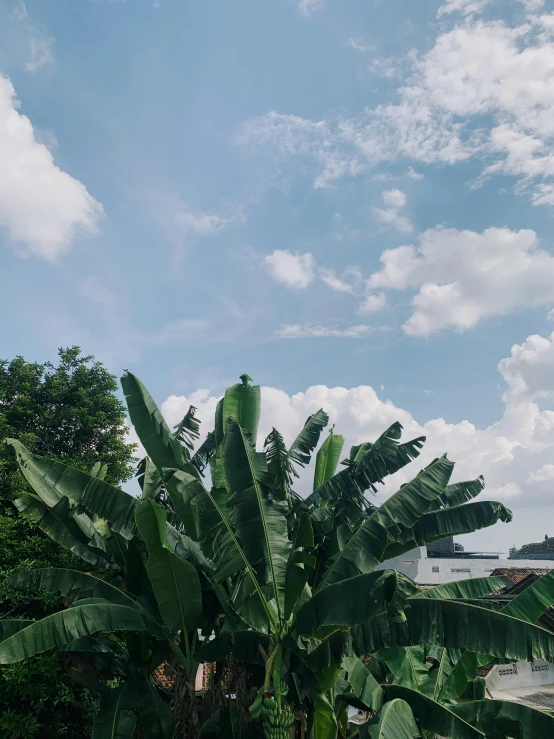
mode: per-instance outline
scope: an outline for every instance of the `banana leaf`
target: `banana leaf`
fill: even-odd
[[[548,609],[554,605],[554,570],[552,570],[541,577],[519,594],[503,607],[501,612],[505,615],[511,616],[530,623],[537,623],[540,618]]]
[[[174,553],[167,541],[166,530],[167,512],[152,501],[147,500],[139,502],[136,508],[136,521],[137,527],[146,545],[148,556],[146,568],[162,618],[170,631],[182,631],[183,635],[190,634],[198,625],[202,608],[202,598],[200,580],[198,572],[192,564]]]
[[[0,642],[1,642],[25,628],[30,624],[35,623],[33,620],[25,619],[0,619]]]
[[[367,623],[376,615],[388,611],[390,618],[402,620],[404,607],[409,598],[417,591],[417,586],[411,580],[395,570],[384,570],[354,577],[322,588],[299,608],[296,618],[296,625],[299,633],[314,636],[327,632],[329,627],[345,628]]]
[[[489,655],[476,653],[469,651],[464,651],[454,665],[450,673],[444,681],[439,694],[438,699],[442,701],[451,700],[457,700],[465,691],[470,683],[476,678],[479,667],[486,665],[494,661],[494,658]]]
[[[347,656],[343,658],[342,666],[347,674],[346,678],[357,698],[368,708],[374,711],[379,711],[383,703],[383,692],[380,686],[371,673],[359,658],[354,656]]]
[[[266,456],[268,477],[269,475],[268,483],[277,499],[284,500],[290,495],[292,482],[293,478],[298,475],[289,457],[282,435],[274,427],[264,442],[264,451]]]
[[[322,430],[327,426],[329,419],[327,414],[321,409],[314,414],[308,417],[303,428],[291,445],[288,452],[289,458],[300,466],[304,466],[310,463],[312,454],[318,443]]]
[[[149,616],[133,607],[99,601],[84,603],[48,616],[27,626],[0,643],[0,664],[12,664],[54,648],[66,645],[72,640],[101,631],[111,632],[118,631],[149,631],[151,627]]]
[[[138,465],[136,474],[142,493],[142,498],[155,500],[155,499],[162,489],[162,481],[160,473],[158,469],[148,457],[144,457]]]
[[[506,578],[500,576],[467,579],[457,582],[452,582],[441,585],[422,591],[415,596],[415,598],[432,599],[478,599],[502,589],[506,583]]]
[[[142,680],[131,680],[118,687],[111,689],[101,694],[100,707],[94,718],[92,730],[92,739],[134,739],[136,725],[136,716],[132,713],[138,709],[142,697],[140,689]]]
[[[106,476],[108,468],[107,463],[97,462],[91,468],[90,474],[100,479],[104,480]]]
[[[405,485],[374,512],[355,533],[324,575],[323,584],[328,585],[356,575],[372,571],[381,560],[389,541],[397,536],[400,528],[407,529],[415,524],[428,508],[440,495],[448,482],[454,466],[445,456],[436,460],[423,470],[410,482]],[[368,454],[373,452],[374,446]]]
[[[485,487],[484,477],[480,476],[474,480],[455,483],[447,486],[442,495],[440,501],[444,507],[452,507],[461,505],[471,500],[479,495]]]
[[[414,690],[420,690],[425,683],[429,681],[429,672],[431,665],[426,662],[426,656],[424,648],[419,645],[411,647],[396,647],[386,648],[379,651],[379,658],[383,660],[400,685],[401,684]]]
[[[383,481],[385,477],[396,472],[418,456],[426,437],[420,437],[399,445],[397,440],[401,437],[402,427],[400,423],[395,423],[363,454],[359,460],[342,471],[336,474],[305,499],[305,504],[312,508],[324,503],[332,504],[344,498],[349,498],[366,490],[376,491],[376,484]]]
[[[277,603],[279,619],[284,612],[285,582],[288,558],[291,551],[291,543],[288,538],[287,517],[288,507],[284,501],[275,500],[266,486],[267,476],[266,458],[264,454],[255,452],[250,433],[239,426],[236,420],[232,417],[228,419],[223,446],[223,456],[225,475],[228,489],[231,494],[228,506],[233,508],[235,533],[241,542],[243,551],[257,574],[259,585],[271,584]]]
[[[529,707],[517,701],[503,701],[487,699],[460,703],[451,707],[452,712],[484,733],[488,739],[504,739],[508,736],[520,739],[540,739],[554,736],[554,717],[544,712]]]
[[[313,716],[313,739],[336,739],[337,735],[337,720],[333,707],[324,693],[317,692],[314,697],[313,702],[314,711]]]
[[[161,413],[150,394],[139,379],[126,370],[121,378],[121,383],[131,420],[148,456],[159,470],[170,468],[185,470],[186,462],[181,445],[169,429]],[[193,472],[187,466],[186,471]]]
[[[398,697],[385,703],[377,715],[371,719],[368,723],[362,725],[360,729],[360,735],[361,739],[389,739],[417,739],[421,736],[412,711],[408,703]]]
[[[382,685],[386,701],[391,701],[395,699],[401,699],[407,703],[418,720],[420,727],[428,732],[433,732],[437,735],[451,739],[482,739],[486,735],[455,714],[449,707],[444,706],[415,690],[399,685]]]
[[[99,543],[97,531],[89,536],[83,531],[75,517],[75,509],[71,508],[67,498],[61,498],[51,509],[41,500],[29,495],[25,495],[15,500],[14,504],[21,515],[35,524],[48,536],[58,544],[93,566],[108,568],[112,565],[108,559],[90,546],[91,538],[96,535],[95,543]],[[86,516],[80,515],[78,519],[83,520]]]
[[[437,541],[449,536],[454,536],[473,532],[493,525],[499,521],[508,522],[512,520],[512,512],[502,504],[492,501],[482,501],[434,511],[424,514],[411,528],[402,528],[395,536],[394,542],[388,546],[382,559],[390,559],[417,547]]]
[[[338,464],[344,443],[344,437],[340,435],[335,435],[332,428],[327,438],[322,445],[317,454],[314,474],[313,489],[314,491],[318,489],[334,475]]]
[[[544,629],[494,611],[455,601],[412,598],[405,612],[407,620],[405,624],[384,624],[382,620],[371,625],[377,644],[376,649],[392,645],[412,646],[422,642],[457,649],[463,649],[480,654],[516,661],[520,660],[531,661],[538,658],[554,663],[554,634]]]
[[[74,600],[93,597],[105,599],[110,602],[131,607],[138,607],[136,601],[122,590],[95,576],[87,573],[63,568],[39,568],[15,573],[7,578],[7,582],[14,587],[49,590]]]
[[[21,443],[13,439],[8,439],[7,443],[11,444],[15,450],[18,464],[25,478],[35,492],[48,507],[53,508],[64,497],[68,498],[72,503],[81,507],[90,515],[95,515],[110,522],[113,531],[119,533],[127,539],[131,539],[134,534],[134,510],[136,499],[118,488],[82,471],[53,460],[30,453]]]

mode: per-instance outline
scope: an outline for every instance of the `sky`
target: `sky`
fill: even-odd
[[[308,415],[323,406],[348,445],[373,439],[398,419],[407,438],[426,434],[425,453],[376,497],[378,503],[432,458],[445,453],[456,463],[453,481],[485,475],[484,498],[498,500],[513,510],[514,521],[460,539],[467,549],[503,551],[554,533],[554,0],[72,0],[0,0],[0,235],[2,335],[0,356],[39,361],[55,358],[57,347],[77,344],[119,376],[125,368],[141,377],[173,425],[193,402],[208,431],[218,396],[245,371],[264,388],[260,439],[275,425],[290,442]]]

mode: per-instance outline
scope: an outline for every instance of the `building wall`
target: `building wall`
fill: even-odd
[[[502,691],[509,692],[514,689],[521,688],[526,688],[550,684],[554,683],[554,666],[540,660],[533,663],[529,662],[518,662],[512,665],[497,665],[493,667],[486,678],[487,689],[492,692],[497,691]]]
[[[543,568],[554,569],[554,560],[493,559],[437,558],[428,558],[426,547],[420,547],[383,563],[375,569],[381,570],[389,568],[398,570],[419,584],[441,584],[473,578],[490,576],[495,568],[534,568],[539,567]]]

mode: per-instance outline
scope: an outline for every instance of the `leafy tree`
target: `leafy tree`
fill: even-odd
[[[483,479],[450,484],[454,464],[445,457],[435,459],[377,509],[365,494],[418,456],[424,437],[401,443],[401,424],[394,424],[376,440],[352,448],[337,473],[344,439],[332,431],[317,452],[313,493],[303,500],[291,489],[299,467],[309,462],[328,419],[322,410],[310,417],[289,449],[275,428],[260,451],[255,448],[261,393],[244,374],[217,405],[214,434],[194,453],[192,440],[198,438],[198,423],[191,408],[175,434],[170,431],[149,393],[135,376],[125,372],[122,382],[129,413],[149,457],[140,466],[140,500],[104,480],[98,467],[91,474],[30,452],[19,441],[11,440],[21,471],[35,494],[16,504],[21,511],[40,510],[52,538],[99,569],[97,575],[69,568],[40,568],[10,577],[12,586],[44,588],[70,599],[70,606],[40,621],[8,618],[0,622],[0,664],[13,665],[53,649],[77,662],[76,677],[99,691],[100,705],[93,728],[94,739],[197,737],[243,736],[285,739],[295,717],[305,723],[312,739],[332,739],[349,735],[348,706],[362,707],[371,717],[360,736],[478,738],[498,719],[508,732],[552,734],[553,717],[530,709],[513,711],[501,704],[490,708],[479,700],[456,704],[473,672],[467,659],[554,659],[554,635],[533,624],[551,595],[550,580],[516,605],[512,614],[482,608],[481,597],[497,590],[503,582],[491,577],[424,590],[396,571],[379,568],[384,561],[416,546],[512,519],[501,503],[472,500],[483,490]],[[194,678],[201,662],[217,664],[205,696],[195,695]],[[110,686],[96,678],[101,670],[119,678]],[[170,686],[158,680],[160,667],[172,674]],[[209,463],[211,486],[202,482]],[[122,634],[118,640],[105,638],[105,632]]]
[[[132,476],[134,446],[127,444],[124,406],[116,396],[117,384],[101,363],[82,355],[78,346],[59,350],[59,363],[28,363],[22,357],[0,361],[0,440],[15,436],[22,439],[33,451],[66,461],[77,468],[89,469],[97,462],[104,464],[107,479],[119,483]],[[26,737],[89,736],[91,713],[96,704],[87,691],[72,682],[59,654],[35,658],[23,664],[2,668],[0,672],[0,737]],[[85,563],[43,533],[45,521],[35,509],[24,516],[18,515],[13,503],[16,499],[25,500],[30,489],[18,470],[13,451],[4,444],[0,444],[0,612],[2,616],[36,619],[60,610],[60,595],[43,590],[21,591],[6,585],[6,580],[14,571],[42,567],[66,567],[81,569]]]

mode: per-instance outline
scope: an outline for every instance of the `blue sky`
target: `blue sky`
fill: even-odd
[[[286,436],[319,404],[326,407],[349,443],[372,438],[398,417],[408,432],[428,434],[428,457],[445,452],[458,463],[457,478],[486,475],[487,495],[513,508],[516,523],[466,538],[468,546],[500,548],[544,538],[554,482],[554,325],[548,315],[554,307],[553,181],[554,171],[554,3],[549,0],[207,0],[197,3],[180,0],[0,0],[0,245],[4,279],[0,300],[6,316],[1,356],[23,355],[30,360],[54,358],[57,346],[77,343],[118,373],[129,367],[142,378],[173,422],[192,398],[208,421],[216,396],[243,371],[267,388],[264,424],[277,417]]]

